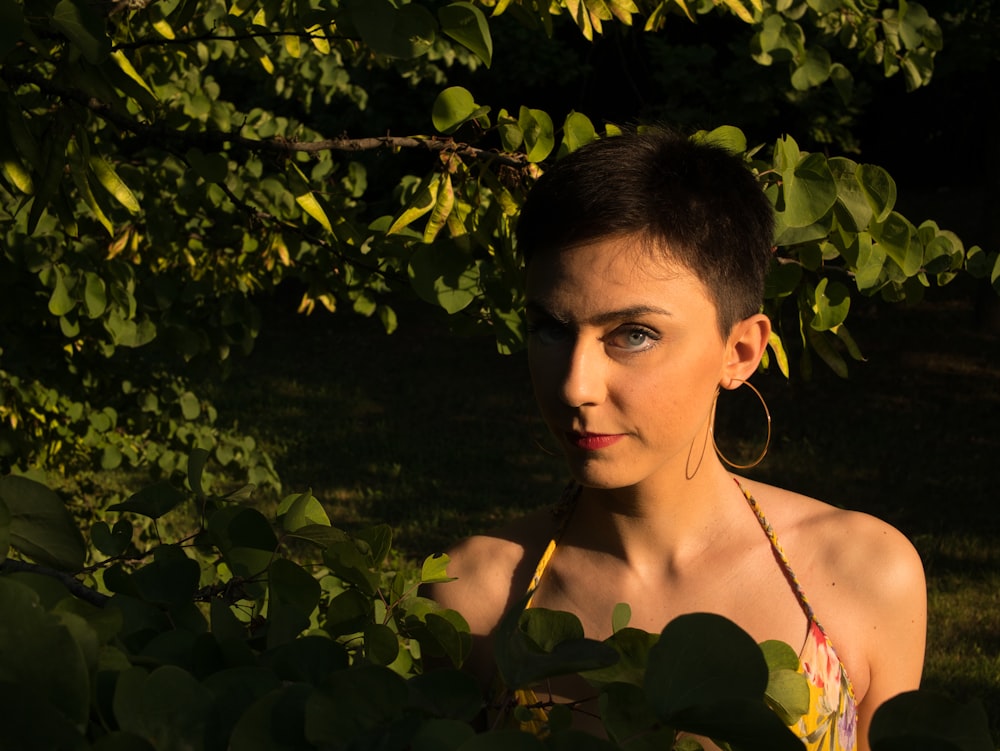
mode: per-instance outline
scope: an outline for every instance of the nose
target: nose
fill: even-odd
[[[577,337],[567,349],[561,380],[559,385],[560,397],[566,404],[575,408],[602,403],[607,394],[606,371],[606,361],[602,342],[582,335]]]

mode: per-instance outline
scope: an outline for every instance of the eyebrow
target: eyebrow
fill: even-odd
[[[614,322],[638,318],[648,315],[672,316],[671,312],[663,308],[649,305],[638,305],[599,313],[587,319],[584,323],[599,326]],[[526,310],[537,315],[544,316],[563,323],[568,323],[567,319],[550,311],[543,305],[535,301],[527,301]]]

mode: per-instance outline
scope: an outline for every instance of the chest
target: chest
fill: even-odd
[[[784,641],[798,651],[804,642],[808,623],[802,605],[769,545],[721,552],[716,556],[707,555],[689,565],[642,572],[633,571],[619,559],[571,549],[557,550],[543,574],[532,606],[568,611],[580,618],[585,633],[589,638],[604,639],[613,633],[615,608],[620,603],[628,604],[630,612],[629,626],[657,634],[678,615],[695,612],[711,612],[732,620],[759,642],[769,639]]]

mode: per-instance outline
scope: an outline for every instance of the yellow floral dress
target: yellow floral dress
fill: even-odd
[[[808,681],[810,693],[810,709],[790,729],[801,739],[807,751],[857,751],[857,706],[854,691],[845,669],[838,657],[832,643],[817,619],[809,602],[805,595],[771,526],[751,493],[740,485],[741,490],[767,536],[777,559],[808,621],[809,626],[805,642],[799,654],[800,671]],[[544,710],[537,708],[538,700],[531,690],[518,690],[514,695],[515,702],[524,707],[531,707],[532,721],[519,723],[522,729],[544,736],[547,717]],[[536,568],[529,591],[534,593],[557,546],[559,533],[550,542]],[[527,608],[532,603],[529,597]]]

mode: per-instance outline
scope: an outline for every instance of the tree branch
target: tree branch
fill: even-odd
[[[110,105],[95,98],[82,91],[53,84],[37,74],[12,68],[3,68],[0,75],[10,85],[32,85],[38,87],[41,92],[82,106],[124,131],[144,140],[159,144],[170,142],[223,150],[234,145],[252,152],[283,156],[298,152],[313,153],[332,151],[349,153],[384,149],[395,150],[407,148],[416,148],[438,153],[447,152],[468,158],[523,170],[532,168],[525,155],[499,152],[456,141],[450,137],[428,136],[390,136],[351,138],[344,137],[307,142],[290,140],[279,137],[264,139],[247,138],[234,132],[205,131],[198,133],[174,130],[142,122],[112,109]]]
[[[86,586],[70,574],[49,567],[8,558],[0,564],[0,571],[15,573],[20,572],[35,573],[55,579],[64,585],[74,596],[98,607],[104,607],[110,597]]]

